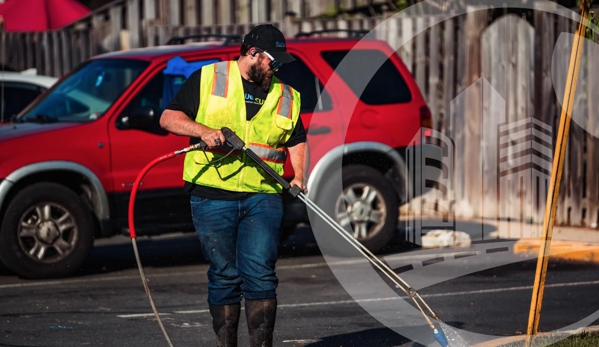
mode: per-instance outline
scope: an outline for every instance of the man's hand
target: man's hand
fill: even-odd
[[[304,182],[304,179],[302,178],[295,177],[290,183],[291,188],[293,185],[298,186],[305,195],[307,192],[307,187]]]
[[[200,136],[201,140],[205,142],[208,146],[210,148],[212,148],[220,146],[224,144],[225,142],[225,138],[221,130],[217,129],[214,129],[207,127],[204,126],[204,130],[203,128]]]

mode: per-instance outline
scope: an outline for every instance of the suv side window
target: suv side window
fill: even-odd
[[[175,95],[176,93],[186,80],[188,76],[182,75],[169,75],[165,77],[164,69],[154,75],[151,79],[133,99],[132,99],[118,118],[116,124],[117,128],[126,128],[122,123],[122,119],[143,108],[151,107],[160,116],[170,101],[166,99]],[[190,62],[194,65],[187,70],[188,74],[206,64],[216,61],[217,60],[208,60],[204,61]],[[162,132],[157,123],[156,131]]]
[[[25,83],[4,82],[4,98],[1,100],[0,111],[3,111],[4,120],[8,120],[13,116],[19,113],[27,106],[46,89],[36,85]]]
[[[308,112],[315,112],[332,110],[333,106],[330,96],[322,84],[310,69],[299,57],[294,55],[296,61],[289,64],[283,65],[275,75],[283,82],[288,84],[301,93],[301,113]]]
[[[149,80],[142,89],[128,104],[117,119],[115,124],[118,129],[128,129],[127,123],[125,123],[128,116],[130,116],[144,108],[151,107],[156,114],[161,115],[164,106],[163,103],[163,98],[164,76],[162,72],[159,72]],[[156,130],[160,129],[159,128],[158,124],[156,124]]]
[[[390,61],[384,53],[378,50],[339,50],[335,51],[323,51],[321,54],[324,60],[328,63],[353,91],[357,96],[361,86],[363,86],[364,81],[369,81],[361,95],[359,95],[361,101],[370,105],[377,105],[399,103],[406,103],[411,101],[412,97],[411,93],[405,81],[391,60]],[[363,64],[371,64],[373,63],[382,64],[374,75],[358,67]],[[351,64],[344,63],[343,67],[338,66],[350,51]]]
[[[133,107],[133,109],[141,107],[153,107],[156,111],[160,113],[166,105],[164,105],[163,95],[164,81],[164,76],[160,71],[144,87],[132,100],[129,105],[129,107]]]

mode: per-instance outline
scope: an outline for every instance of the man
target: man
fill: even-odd
[[[244,38],[239,59],[205,66],[190,76],[161,116],[160,124],[165,129],[175,134],[203,140],[208,146],[207,150],[190,152],[186,155],[183,175],[190,197],[193,222],[205,256],[210,264],[208,272],[208,302],[218,346],[237,346],[237,329],[240,313],[240,301],[244,298],[251,347],[272,346],[277,303],[276,294],[278,279],[274,271],[278,253],[279,233],[283,212],[282,187],[242,153],[232,152],[225,145],[225,139],[220,129],[225,126],[232,130],[273,169],[281,174],[288,150],[295,175],[290,184],[305,190],[304,167],[306,134],[299,115],[300,105],[300,93],[276,79],[274,73],[281,65],[295,60],[286,50],[285,36],[272,25],[261,25],[252,29]]]

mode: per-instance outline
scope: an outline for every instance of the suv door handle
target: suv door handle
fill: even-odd
[[[307,134],[312,135],[317,135],[326,134],[331,132],[331,128],[327,126],[322,126],[318,127],[309,127],[307,131]]]

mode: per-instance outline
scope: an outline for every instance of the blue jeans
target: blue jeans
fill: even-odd
[[[191,196],[191,209],[194,226],[201,244],[202,252],[210,264],[208,272],[208,303],[212,305],[228,305],[240,302],[243,297],[250,300],[268,299],[276,297],[276,289],[278,285],[278,279],[275,273],[275,265],[278,255],[279,233],[283,212],[282,196],[278,194],[255,194],[249,198],[235,201],[213,200]]]

